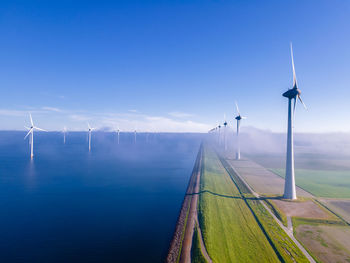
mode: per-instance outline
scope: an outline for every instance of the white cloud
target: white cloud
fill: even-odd
[[[178,117],[158,116],[143,114],[136,111],[118,112],[93,112],[78,110],[70,110],[47,106],[37,108],[31,108],[31,110],[22,110],[0,109],[1,122],[0,129],[23,129],[23,121],[26,122],[28,113],[31,112],[35,121],[45,126],[44,128],[48,130],[62,130],[63,124],[70,130],[84,130],[87,122],[99,129],[108,129],[113,130],[118,128],[124,131],[131,131],[135,129],[139,131],[158,132],[207,132],[211,126],[207,124],[179,118]],[[189,114],[184,114],[173,114],[177,116],[189,116]]]
[[[62,112],[62,110],[58,108],[53,107],[49,107],[45,106],[46,107],[42,107],[42,110],[49,111],[58,112]]]
[[[193,114],[187,113],[176,111],[172,112],[169,112],[168,114],[173,117],[180,118],[187,118],[192,117],[195,115]]]
[[[77,114],[70,114],[68,117],[73,120],[76,121],[86,121],[91,120],[91,117],[85,116],[87,115]]]

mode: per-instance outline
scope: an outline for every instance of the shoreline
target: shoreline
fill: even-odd
[[[191,244],[192,240],[192,234],[189,241],[187,236],[185,239],[185,233],[192,230],[188,228],[188,223],[194,220],[190,214],[190,210],[193,196],[192,194],[195,193],[195,189],[197,182],[198,175],[200,171],[200,165],[202,157],[202,144],[201,144],[197,155],[195,163],[187,188],[186,192],[176,224],[175,229],[172,240],[169,247],[168,254],[166,258],[166,263],[173,263],[180,262],[184,259],[184,254],[191,250],[191,245],[188,249],[188,246],[185,253],[183,249],[183,242]]]

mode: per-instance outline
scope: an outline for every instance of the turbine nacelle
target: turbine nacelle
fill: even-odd
[[[88,128],[88,132],[90,132],[96,129],[97,128],[92,128],[88,122],[87,124]]]
[[[239,115],[235,117],[236,120],[240,120],[248,118],[240,115]]]
[[[300,97],[301,91],[295,86],[291,89],[290,89],[282,94],[282,96],[286,97],[290,99],[295,99],[297,96]]]

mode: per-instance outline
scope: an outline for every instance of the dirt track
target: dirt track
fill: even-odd
[[[175,263],[179,257],[179,263],[191,263],[191,255],[192,239],[195,225],[198,223],[197,215],[198,195],[200,183],[200,179],[202,156],[202,148],[201,146],[198,154],[195,165],[189,183],[180,214],[178,220],[172,242],[171,243],[166,261],[168,263]],[[201,240],[201,247],[203,255],[207,258],[208,262],[212,262],[206,252],[199,227],[198,226],[199,233]]]

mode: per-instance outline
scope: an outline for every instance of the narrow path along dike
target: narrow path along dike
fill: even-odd
[[[197,215],[198,196],[200,181],[200,175],[202,159],[202,154],[203,150],[201,145],[199,150],[193,171],[189,183],[187,190],[180,213],[173,238],[171,243],[166,261],[168,263],[174,263],[178,262],[183,263],[191,263],[191,252],[193,232],[197,222],[198,222]],[[210,259],[205,249],[203,241],[201,239],[201,249],[205,257],[210,260]],[[202,237],[200,231],[200,237]]]

